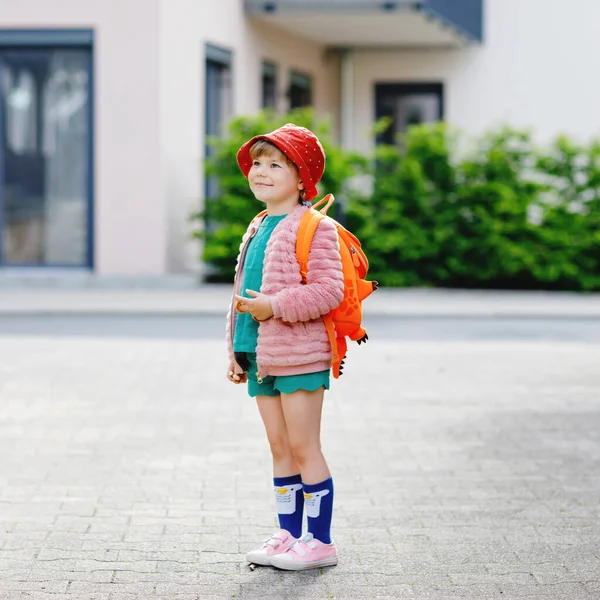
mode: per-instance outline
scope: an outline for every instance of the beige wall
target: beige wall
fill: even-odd
[[[3,0],[0,16],[0,27],[5,28],[92,28],[95,33],[94,60],[95,92],[95,251],[96,271],[100,274],[159,274],[165,271],[165,200],[161,192],[161,182],[159,124],[158,9],[157,0],[107,0],[88,2],[77,0],[27,0],[9,1]]]
[[[259,61],[259,69],[264,59],[274,63],[278,66],[280,103],[279,107],[282,111],[286,110],[288,105],[285,93],[288,88],[291,70],[296,69],[312,76],[314,89],[313,101],[319,115],[331,117],[336,133],[339,127],[340,79],[339,69],[340,64],[338,55],[319,45],[302,38],[289,35],[283,31],[253,19],[251,22],[252,44],[256,49]],[[260,104],[260,86],[257,90],[258,96],[256,100]]]
[[[537,140],[546,140],[563,131],[583,139],[596,133],[600,126],[600,84],[594,74],[600,72],[600,41],[594,24],[600,22],[600,4],[594,0],[495,0],[486,0],[485,42],[483,46],[457,50],[359,52],[355,64],[355,146],[364,150],[372,149],[373,141],[370,133],[374,112],[374,82],[402,82],[437,81],[445,83],[445,104],[447,121],[474,134],[501,123],[533,129]]]
[[[265,25],[249,22],[244,12],[242,0],[222,0],[218,2],[200,2],[196,0],[161,0],[161,100],[163,191],[169,206],[168,229],[168,269],[174,272],[201,270],[198,261],[200,245],[189,238],[191,228],[187,220],[188,214],[203,207],[204,111],[205,84],[204,47],[208,43],[231,51],[233,60],[233,113],[250,115],[261,108],[261,67],[263,58],[279,65],[281,95],[286,88],[290,68],[295,67],[314,76],[315,105],[322,114],[336,113],[338,101],[337,59],[326,54],[323,48],[299,38],[293,38]]]
[[[161,89],[162,160],[164,177],[162,192],[168,203],[168,270],[172,272],[198,270],[199,243],[190,240],[191,226],[187,219],[191,213],[202,208],[205,113],[205,45],[209,43],[233,51],[234,112],[254,111],[257,107],[248,100],[255,95],[247,89],[253,83],[258,86],[257,77],[252,77],[242,53],[246,46],[247,30],[242,2],[238,0],[221,0],[217,2],[200,2],[196,0],[161,0],[161,32],[160,43]]]

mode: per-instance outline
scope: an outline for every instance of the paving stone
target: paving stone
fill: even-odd
[[[11,591],[9,592],[14,595],[21,593],[31,593],[38,592],[48,594],[53,594],[57,595],[66,592],[68,588],[68,581],[64,580],[56,581],[37,581],[33,579],[14,581],[2,579],[0,583],[0,591],[5,592]]]
[[[335,383],[324,405],[323,446],[337,485],[333,535],[339,547],[340,563],[336,568],[294,574],[264,567],[250,572],[243,555],[276,529],[268,447],[254,401],[222,378],[223,341],[134,337],[111,338],[1,336],[0,341],[0,394],[4,407],[0,422],[0,454],[5,457],[0,492],[0,597],[118,600],[161,598],[199,599],[226,598],[414,598],[423,599],[478,598],[592,598],[600,596],[598,444],[600,417],[598,406],[600,346],[567,343],[483,342],[377,343],[355,357],[360,367]],[[384,374],[393,364],[400,384],[392,387]]]

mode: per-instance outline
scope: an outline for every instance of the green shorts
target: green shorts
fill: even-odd
[[[252,398],[258,395],[273,396],[278,396],[280,393],[289,394],[299,390],[314,391],[323,386],[327,391],[330,386],[330,370],[328,370],[305,374],[285,376],[266,376],[262,379],[262,383],[258,383],[257,374],[256,353],[246,353],[250,364],[248,372],[248,393]]]

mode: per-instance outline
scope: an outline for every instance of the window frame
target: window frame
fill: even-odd
[[[233,51],[213,44],[206,43],[204,47],[204,84],[205,88],[204,93],[204,138],[203,142],[204,146],[204,159],[210,158],[211,152],[210,146],[208,143],[208,137],[213,135],[210,118],[213,113],[212,106],[211,91],[209,87],[209,82],[210,62],[227,71],[230,79],[230,84],[228,93],[230,94],[229,101],[232,108],[233,106]],[[215,180],[208,177],[204,171],[204,201],[210,197],[211,191],[211,182]],[[208,230],[211,226],[210,216],[207,212],[205,220],[205,226]]]
[[[95,266],[95,151],[95,105],[94,101],[95,91],[95,72],[94,67],[95,45],[95,33],[93,29],[0,29],[0,50],[39,49],[59,50],[64,49],[80,49],[87,53],[88,94],[87,126],[88,130],[87,151],[87,161],[86,212],[87,216],[86,233],[86,261],[78,265],[59,263],[33,263],[14,265],[5,263],[3,247],[4,215],[4,176],[3,143],[0,143],[0,269],[43,269],[94,270]],[[3,111],[0,110],[0,132],[5,130]]]

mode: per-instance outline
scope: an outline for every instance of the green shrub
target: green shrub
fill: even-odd
[[[551,180],[551,191],[542,206],[538,243],[535,249],[537,255],[535,276],[538,281],[549,287],[560,289],[595,290],[600,289],[600,141],[594,140],[586,146],[577,146],[565,136],[560,136],[548,151],[539,154],[538,167]]]
[[[354,199],[347,220],[362,241],[370,260],[372,277],[389,286],[436,286],[477,288],[586,290],[600,289],[600,199],[600,142],[578,148],[561,136],[545,153],[535,148],[529,133],[505,128],[484,135],[467,155],[458,149],[465,146],[463,138],[443,124],[412,127],[401,139],[398,147],[379,146],[377,150],[373,197]]]

